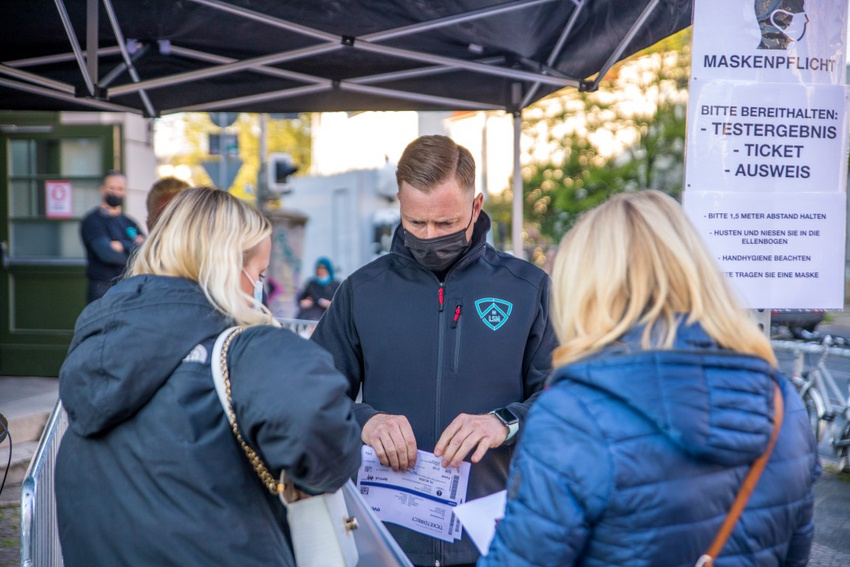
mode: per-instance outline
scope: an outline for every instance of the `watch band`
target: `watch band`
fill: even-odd
[[[494,415],[508,430],[508,434],[505,441],[509,441],[518,433],[519,425],[518,420],[515,419],[510,423],[503,418],[498,412],[498,410],[494,410],[488,413]]]

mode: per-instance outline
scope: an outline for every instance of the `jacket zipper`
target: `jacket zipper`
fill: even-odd
[[[441,433],[440,427],[441,407],[441,398],[445,343],[445,323],[444,304],[445,282],[440,282],[438,294],[439,300],[438,333],[438,350],[437,373],[435,384],[435,408],[434,423],[435,439],[438,439]],[[443,549],[440,541],[434,538],[433,547],[436,558],[435,567],[439,567]]]
[[[453,329],[457,328],[458,323],[461,313],[461,306],[462,305],[458,304],[455,309],[455,310],[451,326],[452,330]]]
[[[452,371],[456,373],[459,367],[461,332],[460,319],[462,308],[462,303],[459,302],[455,308],[454,314],[451,325],[451,328],[455,330],[454,343],[454,352],[453,367]]]

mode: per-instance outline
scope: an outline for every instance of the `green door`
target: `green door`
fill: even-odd
[[[100,202],[99,186],[104,172],[115,167],[117,156],[112,140],[121,138],[116,126],[49,126],[23,127],[0,135],[0,193],[6,197],[0,201],[0,242],[3,246],[0,273],[0,375],[31,376],[56,376],[67,351],[76,318],[85,305],[85,252],[79,236],[79,225],[83,216]]]

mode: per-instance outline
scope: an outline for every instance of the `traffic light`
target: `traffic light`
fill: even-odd
[[[288,182],[289,177],[300,168],[293,163],[291,155],[287,153],[274,153],[269,156],[267,169],[268,175],[268,188],[270,192],[276,195],[281,195],[291,192],[292,188]]]

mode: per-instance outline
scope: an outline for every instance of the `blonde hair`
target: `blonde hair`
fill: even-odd
[[[241,289],[242,270],[248,260],[256,253],[258,245],[272,234],[271,223],[258,209],[224,191],[206,187],[198,187],[179,192],[165,208],[150,235],[132,258],[127,277],[148,274],[186,278],[198,283],[211,303],[216,309],[239,325],[278,324],[267,308],[258,303]]]
[[[553,353],[553,366],[560,367],[596,352],[615,341],[635,325],[645,325],[641,344],[643,348],[670,349],[674,343],[679,318],[687,314],[687,324],[699,322],[707,333],[724,348],[760,357],[775,366],[776,362],[769,340],[739,305],[711,255],[679,205],[672,197],[654,189],[639,192],[618,194],[584,215],[563,239],[554,263],[552,293],[553,323],[561,345]]]

